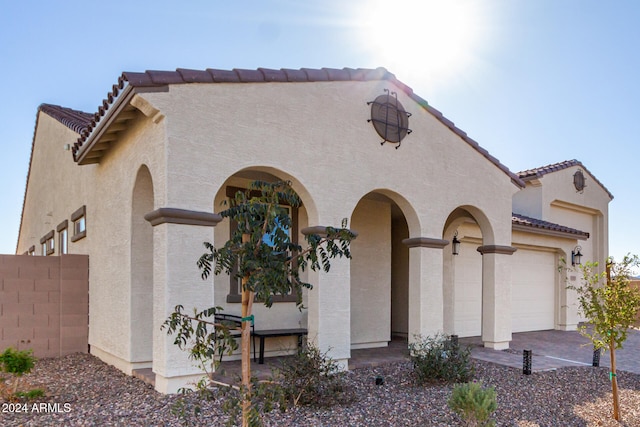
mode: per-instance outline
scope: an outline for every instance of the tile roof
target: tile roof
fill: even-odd
[[[172,71],[124,72],[119,78],[86,127],[82,131],[73,148],[74,159],[78,160],[78,154],[85,143],[121,94],[130,87],[137,88],[161,88],[171,84],[208,83],[245,83],[268,82],[303,82],[387,80],[397,86],[422,107],[510,177],[512,182],[523,189],[525,184],[520,177],[512,172],[496,158],[489,153],[452,122],[443,116],[441,112],[430,106],[427,101],[413,93],[412,89],[400,81],[391,73],[382,67],[374,69],[355,69],[351,68],[335,69],[330,68],[314,69],[305,68],[299,69],[273,69],[259,68],[254,70],[244,69],[223,70],[213,69],[199,70],[179,69]]]
[[[538,229],[574,235],[579,238],[589,238],[590,234],[587,232],[546,221],[529,217],[522,214],[512,213],[512,224],[530,228]]]
[[[37,110],[47,114],[80,135],[89,125],[93,117],[92,114],[56,105],[48,104],[41,104]]]
[[[578,160],[574,159],[557,163],[517,172],[517,174],[524,182],[539,178],[549,173],[550,173],[566,169],[570,167],[577,166],[583,169],[607,192],[611,199],[615,198],[608,189]]]

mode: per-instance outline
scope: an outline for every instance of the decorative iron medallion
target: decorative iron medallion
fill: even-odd
[[[586,182],[585,184],[586,179],[582,170],[578,170],[573,176],[573,182],[574,186],[576,189],[576,191],[581,193],[583,192],[585,187],[586,187]]]
[[[398,101],[396,92],[391,92],[387,89],[384,89],[385,94],[379,96],[373,101],[367,102],[367,105],[371,105],[371,118],[366,121],[372,123],[379,136],[383,138],[381,145],[383,145],[387,142],[392,143],[397,143],[396,149],[400,147],[401,142],[404,137],[412,132],[408,127],[409,119],[411,113],[406,112],[402,104]]]

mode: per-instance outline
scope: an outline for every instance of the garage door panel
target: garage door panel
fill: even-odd
[[[550,329],[555,328],[555,303],[556,293],[555,288],[556,258],[554,253],[520,249],[513,255],[512,286],[512,324],[513,332],[520,332]]]

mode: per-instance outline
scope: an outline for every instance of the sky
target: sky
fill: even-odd
[[[154,0],[67,1],[0,0],[0,80],[3,84],[0,113],[0,253],[15,253],[37,109],[40,104],[49,103],[94,113],[123,71],[192,69],[275,68],[386,68],[514,172],[576,158],[615,196],[609,211],[610,254],[619,260],[627,253],[640,254],[640,229],[635,222],[640,205],[637,187],[640,123],[640,2],[633,0],[444,0],[312,0],[176,1]]]

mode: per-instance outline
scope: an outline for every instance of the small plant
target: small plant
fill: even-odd
[[[279,374],[285,400],[295,406],[302,405],[330,406],[336,404],[348,403],[353,400],[353,394],[346,384],[345,379],[345,373],[339,370],[337,363],[319,350],[315,345],[309,344],[299,352],[292,360],[287,360],[282,366]]]
[[[416,337],[415,341],[409,344],[410,357],[413,364],[414,372],[418,383],[422,384],[439,381],[452,383],[469,381],[473,378],[474,370],[470,362],[470,357],[471,351],[469,347],[461,348],[453,342],[449,336],[442,334],[438,334],[433,337]]]
[[[46,396],[44,390],[40,389],[33,389],[25,392],[19,391],[15,393],[15,397],[30,400],[31,400]]]
[[[448,401],[448,405],[464,422],[466,426],[473,427],[490,427],[495,426],[495,421],[490,418],[492,413],[497,409],[496,394],[494,387],[483,387],[481,382],[472,382],[457,384],[454,388],[452,394]]]
[[[32,354],[32,350],[19,351],[9,346],[0,356],[0,364],[2,371],[11,374],[15,377],[13,384],[13,388],[10,393],[13,396],[15,396],[22,377],[24,374],[28,374],[34,367],[36,359]]]

